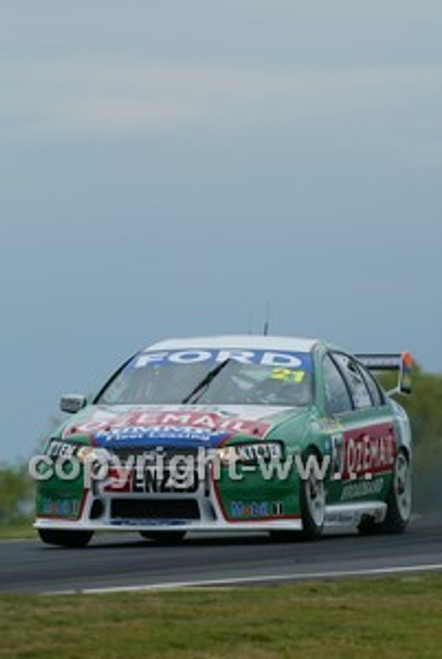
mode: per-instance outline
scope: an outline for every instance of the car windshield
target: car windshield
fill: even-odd
[[[210,350],[200,350],[149,352],[139,353],[106,385],[95,402],[101,404],[239,404],[289,406],[306,406],[312,403],[312,392],[313,368],[311,355],[306,353],[266,351]]]

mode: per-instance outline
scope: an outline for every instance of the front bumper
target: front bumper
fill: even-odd
[[[212,481],[209,487],[203,482],[195,493],[154,493],[110,492],[101,487],[81,492],[81,497],[77,500],[66,498],[68,493],[58,494],[57,489],[40,493],[40,505],[34,527],[38,529],[60,529],[134,531],[181,531],[260,530],[302,530],[301,517],[290,503],[294,495],[290,492],[289,505],[279,491],[275,493],[238,487],[233,496],[224,496],[218,484]]]

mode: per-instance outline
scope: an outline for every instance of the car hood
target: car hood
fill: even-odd
[[[112,449],[132,446],[178,446],[183,447],[218,446],[237,435],[260,439],[264,439],[283,422],[306,412],[305,408],[258,406],[249,405],[201,406],[177,405],[161,406],[157,405],[141,406],[89,406],[76,415],[75,419],[65,425],[62,438],[74,440],[75,436],[87,436],[93,445]]]

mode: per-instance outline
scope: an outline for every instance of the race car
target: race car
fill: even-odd
[[[268,531],[275,540],[317,539],[326,527],[354,526],[362,533],[401,533],[410,521],[412,444],[409,420],[403,408],[390,396],[394,393],[410,393],[412,362],[410,353],[353,355],[320,339],[235,335],[162,341],[139,351],[122,365],[94,397],[71,394],[61,397],[60,408],[71,415],[49,439],[43,453],[32,458],[30,469],[37,482],[35,527],[44,543],[78,548],[87,544],[96,530],[137,531],[145,538],[162,543],[179,543],[188,531]],[[385,370],[398,372],[398,385],[387,394],[371,373]]]

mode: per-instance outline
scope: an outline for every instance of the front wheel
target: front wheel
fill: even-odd
[[[325,520],[326,497],[324,479],[317,473],[320,466],[320,459],[316,451],[309,449],[305,455],[304,463],[308,469],[307,478],[301,481],[300,498],[301,513],[303,525],[302,537],[307,540],[316,540],[322,533]]]
[[[51,529],[38,529],[38,533],[40,538],[44,543],[52,545],[74,548],[78,548],[86,546],[93,536],[93,531],[71,531]]]
[[[308,541],[315,540],[321,536],[325,522],[326,494],[323,476],[318,473],[321,465],[321,459],[318,453],[314,449],[310,448],[305,451],[303,458],[306,478],[300,480],[300,505],[302,524],[303,526],[302,531],[275,531],[271,532],[271,536],[272,540],[284,542],[296,540],[304,540]]]
[[[396,457],[390,491],[386,500],[387,506],[387,510],[386,515],[382,523],[375,524],[371,519],[361,521],[358,528],[359,532],[364,535],[379,533],[394,534],[402,533],[406,528],[410,520],[412,505],[412,493],[411,468],[409,460],[404,450],[402,448]]]

